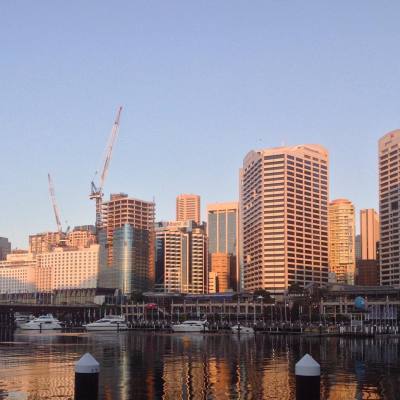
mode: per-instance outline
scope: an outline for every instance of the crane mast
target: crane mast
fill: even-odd
[[[48,179],[49,191],[53,209],[56,221],[57,227],[57,229],[59,233],[61,239],[62,233],[62,228],[59,211],[56,200],[54,186],[51,177],[50,173],[48,173]]]
[[[109,167],[112,155],[113,147],[115,142],[118,135],[119,128],[120,122],[120,118],[122,107],[119,107],[111,132],[106,149],[105,156],[101,172],[98,187],[93,180],[91,183],[91,190],[90,199],[95,199],[96,213],[96,227],[97,233],[102,227],[103,222],[102,219],[102,206],[103,190]]]

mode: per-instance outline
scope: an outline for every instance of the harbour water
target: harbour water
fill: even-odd
[[[174,400],[179,399],[272,399],[289,400],[294,399],[295,388],[294,365],[306,353],[311,354],[321,365],[321,399],[337,400],[360,399],[383,399],[392,400],[400,398],[400,359],[398,338],[377,338],[359,339],[328,337],[324,338],[259,334],[237,336],[230,334],[176,334],[149,332],[92,333],[18,332],[5,331],[0,334],[0,399],[26,400],[47,399],[72,399],[74,386],[74,364],[84,353],[90,352],[101,364],[99,399],[111,400],[150,399]]]

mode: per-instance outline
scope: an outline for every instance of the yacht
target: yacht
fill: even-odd
[[[128,330],[128,326],[123,316],[118,316],[108,315],[101,319],[93,322],[82,326],[88,331],[119,331]]]
[[[175,332],[204,332],[209,331],[209,329],[207,325],[207,321],[206,321],[187,320],[180,324],[173,324],[171,327],[174,333]]]
[[[231,329],[233,333],[244,334],[254,334],[255,331],[254,330],[252,327],[248,327],[240,325],[241,324],[237,324],[233,326],[232,325]]]
[[[47,315],[42,315],[29,321],[29,322],[21,324],[19,329],[28,330],[53,330],[62,329],[62,327],[61,323],[58,319],[54,318],[52,314],[45,314]]]
[[[15,326],[19,328],[22,325],[26,323],[27,323],[35,318],[34,315],[30,314],[25,314],[18,312],[16,312],[14,316],[14,320]]]

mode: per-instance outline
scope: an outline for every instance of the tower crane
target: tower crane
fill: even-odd
[[[58,232],[59,232],[61,238],[63,234],[62,230],[62,226],[61,224],[59,210],[56,201],[54,186],[51,177],[50,173],[48,173],[48,183],[50,196],[54,213],[56,221],[57,227]]]
[[[113,147],[118,134],[119,128],[120,118],[122,107],[119,107],[116,116],[111,132],[108,143],[106,149],[103,165],[102,171],[100,177],[98,187],[92,180],[91,185],[91,193],[89,198],[95,200],[96,208],[96,229],[97,231],[102,228],[102,207],[103,189],[105,181],[108,171],[111,159]]]

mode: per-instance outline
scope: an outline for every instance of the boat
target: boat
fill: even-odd
[[[207,321],[187,320],[180,324],[173,324],[171,327],[173,332],[204,332],[209,331],[209,329],[207,325]]]
[[[242,334],[254,334],[255,331],[254,330],[252,327],[248,327],[240,325],[241,324],[237,324],[233,326],[232,325],[231,329],[233,333]]]
[[[123,316],[108,315],[101,319],[94,322],[83,325],[84,328],[88,331],[119,331],[128,330],[128,326]]]
[[[15,326],[19,328],[20,326],[26,323],[27,323],[35,318],[34,315],[30,314],[25,314],[17,312],[16,312],[14,316],[14,320]]]
[[[47,315],[42,315],[36,318],[35,318],[28,322],[20,325],[20,329],[25,330],[53,330],[62,329],[62,327],[61,323],[58,319],[54,318],[52,314],[45,314]]]

